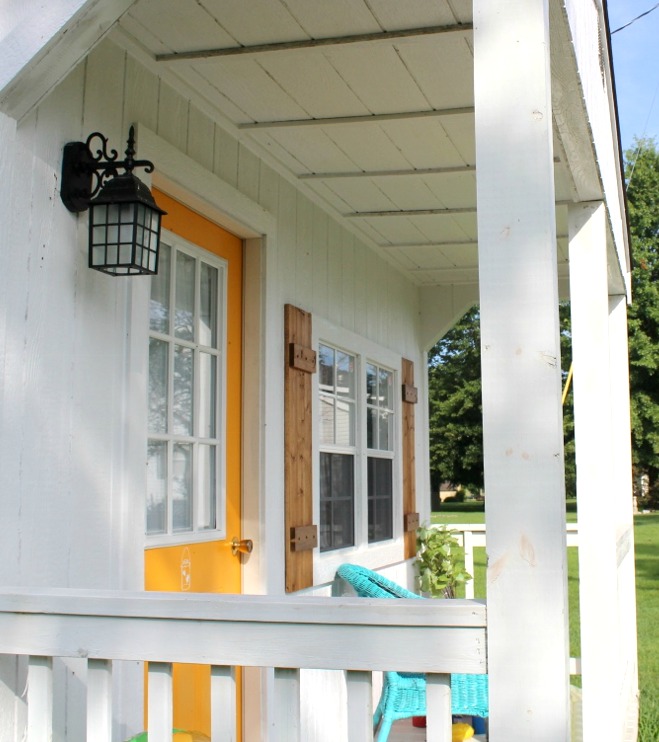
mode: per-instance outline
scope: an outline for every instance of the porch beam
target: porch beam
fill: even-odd
[[[385,42],[427,36],[457,33],[465,33],[474,29],[471,23],[453,25],[431,26],[427,27],[322,38],[291,41],[245,46],[227,47],[169,53],[156,55],[156,62],[173,62],[215,58],[220,57],[254,55],[284,51],[295,51],[362,43]]]
[[[390,121],[411,120],[423,118],[443,117],[469,114],[473,114],[474,108],[469,106],[447,109],[436,109],[417,111],[407,111],[382,114],[376,114],[336,117],[269,121],[261,122],[251,122],[239,124],[237,129],[244,130],[267,130],[271,129],[339,125],[347,125],[379,123]]]
[[[475,115],[482,364],[484,461],[488,544],[488,659],[490,706],[489,740],[497,742],[526,738],[544,742],[569,739],[569,660],[564,475],[552,119],[548,0],[498,0],[474,0]]]

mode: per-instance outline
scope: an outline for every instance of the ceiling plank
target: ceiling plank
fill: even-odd
[[[473,30],[473,25],[469,23],[455,25],[441,26],[431,26],[422,28],[408,29],[334,37],[261,44],[250,46],[240,46],[186,51],[162,54],[156,55],[156,62],[171,62],[186,61],[226,56],[251,55],[284,51],[307,50],[317,48],[359,43],[386,42],[400,39],[452,33],[463,33]]]

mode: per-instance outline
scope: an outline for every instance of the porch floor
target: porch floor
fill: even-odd
[[[388,738],[389,742],[425,742],[426,738],[426,729],[414,727],[411,719],[404,719],[394,723],[390,734]],[[486,735],[476,735],[471,738],[470,742],[486,742]]]

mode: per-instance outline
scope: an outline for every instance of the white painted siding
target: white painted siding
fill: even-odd
[[[86,138],[92,131],[101,131],[121,153],[130,123],[144,127],[271,214],[277,230],[264,286],[272,312],[265,317],[263,331],[275,338],[282,336],[283,306],[288,301],[408,358],[416,364],[421,399],[426,398],[419,291],[387,262],[225,131],[171,87],[162,82],[113,43],[104,41],[17,127],[13,183],[11,187],[11,227],[0,249],[4,295],[0,328],[0,357],[3,369],[0,462],[5,533],[0,550],[4,584],[139,589],[143,586],[143,497],[145,474],[148,279],[115,280],[86,268],[87,217],[70,214],[60,202],[59,185],[62,149],[67,141]],[[269,558],[260,560],[267,573],[254,581],[273,593],[283,589],[283,547],[278,518],[271,518]],[[427,490],[426,411],[419,404],[417,446],[418,508],[428,518]],[[266,342],[263,367],[280,377],[281,343]],[[267,419],[261,422],[271,430],[283,430],[283,410],[278,402],[265,405]],[[280,510],[284,483],[281,475],[268,482],[268,498],[276,502],[269,515]],[[5,670],[17,686],[22,682],[12,666]],[[325,721],[309,718],[305,723],[320,728]],[[67,713],[57,722],[64,729]]]

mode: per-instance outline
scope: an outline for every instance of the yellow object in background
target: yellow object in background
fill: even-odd
[[[452,725],[452,742],[462,742],[474,736],[474,730],[472,726],[466,723],[456,723]]]

